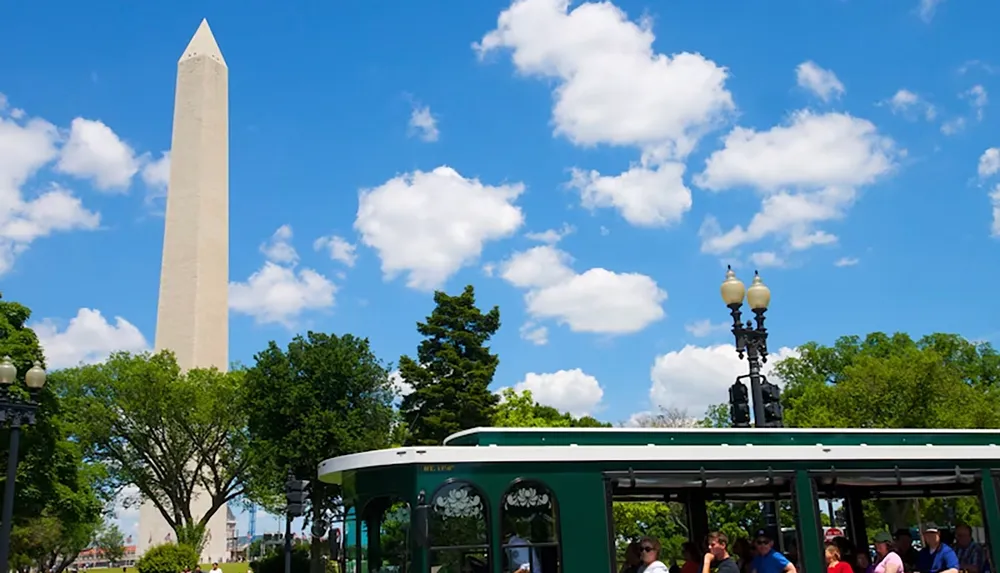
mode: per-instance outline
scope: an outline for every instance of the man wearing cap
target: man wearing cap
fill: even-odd
[[[958,573],[959,561],[954,551],[948,546],[941,542],[939,528],[933,524],[928,524],[924,529],[923,539],[925,544],[918,554],[916,570],[921,573]]]
[[[774,549],[774,543],[772,538],[765,529],[761,529],[756,532],[755,539],[756,554],[751,564],[751,573],[796,573],[796,568],[784,555]]]

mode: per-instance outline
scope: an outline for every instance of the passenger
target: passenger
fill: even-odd
[[[774,543],[772,538],[766,531],[762,529],[757,531],[755,538],[756,552],[757,554],[752,561],[751,568],[752,573],[796,573],[795,565],[782,554],[774,549]]]
[[[955,544],[953,548],[958,558],[960,569],[972,573],[983,573],[984,567],[986,560],[982,546],[972,539],[972,528],[965,524],[960,524],[955,529]]]
[[[874,565],[871,561],[871,557],[868,551],[859,551],[855,557],[855,570],[859,573],[874,573]]]
[[[704,557],[702,568],[700,573],[710,573],[710,570],[714,563],[717,573],[739,573],[740,569],[732,559],[728,551],[728,538],[723,532],[711,532],[707,538],[708,544],[708,551]]]
[[[835,543],[830,543],[825,550],[825,557],[827,565],[827,573],[853,573],[853,570],[849,563],[842,560],[840,550]]]
[[[680,569],[680,573],[699,573],[702,568],[701,563],[702,559],[697,547],[693,542],[688,541],[688,542],[683,543],[681,549],[684,562]]]
[[[941,542],[939,528],[933,524],[929,524],[925,527],[923,538],[924,546],[918,554],[916,570],[921,573],[958,573],[959,561],[953,549]]]
[[[738,538],[733,544],[733,550],[731,555],[735,556],[738,562],[740,573],[750,573],[750,569],[753,558],[753,548],[748,540],[744,538]]]
[[[837,536],[832,539],[833,545],[837,547],[839,551],[841,560],[848,563],[853,563],[855,560],[855,554],[856,550],[854,545],[850,540],[843,536]]]
[[[918,554],[916,549],[913,546],[913,538],[909,528],[901,528],[896,531],[894,536],[895,542],[895,551],[901,559],[907,571],[915,571],[916,567]]]
[[[895,550],[895,546],[893,542],[893,537],[887,532],[880,532],[875,535],[873,540],[876,553],[876,559],[877,563],[874,569],[874,573],[908,573],[913,573],[909,570],[906,570],[903,562],[900,556]]]
[[[641,543],[637,541],[633,541],[627,546],[624,557],[624,562],[620,571],[620,573],[637,573],[642,565]]]
[[[641,557],[642,565],[639,570],[639,573],[669,573],[667,566],[658,559],[661,548],[660,542],[655,538],[647,536],[640,539],[641,547]]]

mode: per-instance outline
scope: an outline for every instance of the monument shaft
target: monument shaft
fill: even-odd
[[[168,349],[174,352],[181,369],[215,367],[225,371],[228,365],[228,194],[228,68],[207,22],[203,20],[178,62],[171,148],[171,162],[168,189],[155,341],[156,350]],[[140,508],[138,554],[152,546],[175,540],[171,529],[153,503],[147,500]],[[224,506],[209,521],[201,562],[224,561],[230,556],[227,547],[231,514]],[[211,501],[205,491],[195,491],[190,513],[198,520],[210,507]]]

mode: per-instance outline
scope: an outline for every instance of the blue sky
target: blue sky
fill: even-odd
[[[500,305],[504,325],[492,344],[502,359],[494,385],[531,389],[545,403],[618,422],[662,406],[683,408],[693,415],[726,398],[725,389],[742,369],[732,349],[718,286],[729,263],[747,283],[756,267],[773,291],[770,320],[772,354],[789,355],[802,342],[873,331],[952,332],[996,343],[997,238],[1000,233],[1000,124],[990,102],[1000,83],[995,34],[1000,5],[986,0],[780,1],[766,3],[617,1],[613,4],[479,1],[445,3],[329,3],[323,6],[177,2],[106,5],[14,3],[0,22],[0,286],[5,296],[31,306],[52,367],[99,360],[111,350],[147,348],[154,330],[176,61],[202,18],[208,18],[230,69],[231,360],[247,363],[271,338],[282,343],[306,329],[367,335],[386,362],[415,351],[415,323],[430,313],[434,288],[455,292],[472,282],[482,306]]]

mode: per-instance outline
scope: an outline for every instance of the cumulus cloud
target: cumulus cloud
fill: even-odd
[[[707,216],[700,231],[703,253],[725,254],[741,245],[755,242],[769,236],[784,237],[790,250],[799,250],[835,242],[837,237],[816,227],[823,222],[843,218],[857,197],[857,188],[874,182],[892,171],[899,153],[892,140],[879,134],[872,122],[839,113],[816,114],[808,110],[794,113],[789,123],[761,132],[737,126],[725,139],[724,148],[715,152],[707,159],[704,171],[695,177],[696,184],[712,192],[748,186],[763,195],[761,208],[746,227],[738,225],[724,232],[715,216]]]
[[[252,316],[258,324],[280,324],[288,328],[294,328],[297,320],[307,311],[331,308],[335,302],[336,285],[325,276],[309,268],[297,269],[298,254],[291,243],[293,232],[290,226],[282,225],[260,249],[265,257],[264,264],[245,281],[229,283],[229,307],[235,312]]]
[[[362,190],[354,228],[360,233],[362,243],[378,251],[384,276],[388,281],[401,273],[407,273],[407,286],[421,290],[432,290],[441,287],[447,279],[462,267],[475,262],[481,254],[485,243],[513,235],[523,225],[524,215],[514,202],[524,189],[523,184],[486,185],[476,179],[464,177],[452,168],[443,166],[428,172],[417,171],[394,178],[375,188]]]
[[[59,171],[84,179],[90,179],[98,190],[127,192],[133,176],[140,170],[140,162],[134,150],[127,144],[109,127],[100,121],[77,118],[71,121],[69,137],[62,149],[56,167]]]
[[[45,355],[48,368],[55,369],[100,362],[116,351],[141,352],[149,349],[149,345],[139,329],[124,318],[115,316],[113,324],[108,322],[99,310],[81,307],[75,317],[71,319],[63,330],[54,319],[45,319],[32,325]]]
[[[841,96],[845,93],[845,88],[834,72],[823,68],[812,61],[805,61],[797,66],[796,71],[797,82],[798,86],[811,92],[825,102]]]
[[[568,326],[572,331],[611,334],[636,333],[664,316],[662,304],[668,296],[651,277],[636,273],[618,273],[601,268],[593,268],[579,274],[571,268],[572,258],[566,253],[548,244],[516,253],[502,264],[501,277],[518,288],[526,289],[525,300],[528,313],[537,321],[549,319]]]
[[[518,392],[530,391],[534,400],[540,404],[555,408],[562,412],[568,412],[575,416],[592,415],[602,400],[604,391],[596,378],[577,368],[570,370],[561,370],[551,373],[527,373],[523,380],[514,385],[514,390]]]
[[[98,229],[101,215],[84,207],[80,199],[67,189],[53,183],[39,185],[41,191],[31,196],[22,189],[41,169],[58,157],[59,132],[55,126],[43,119],[27,117],[22,111],[9,108],[5,97],[0,110],[0,277],[11,270],[18,256],[25,252],[35,240],[49,236],[55,233]]]
[[[349,267],[353,267],[357,259],[356,250],[356,246],[342,237],[334,235],[317,238],[313,245],[316,250],[326,251],[332,260],[340,262]]]
[[[936,119],[937,112],[935,106],[931,104],[917,94],[907,89],[900,89],[886,102],[894,114],[902,115],[904,117],[911,120],[922,117],[929,121]]]
[[[416,135],[422,140],[426,142],[434,142],[438,140],[440,135],[436,119],[432,114],[429,106],[423,106],[415,105],[412,110],[409,122],[409,127],[412,133]]]
[[[700,54],[685,52],[669,55],[655,52],[651,18],[634,21],[612,2],[584,2],[571,8],[569,0],[516,0],[498,16],[497,26],[473,46],[481,57],[498,52],[509,53],[516,69],[523,75],[554,81],[552,119],[554,134],[584,148],[602,144],[638,148],[643,160],[620,175],[607,176],[592,170],[576,170],[569,186],[580,190],[582,204],[588,208],[616,208],[630,223],[646,226],[664,226],[677,221],[690,207],[690,191],[682,184],[683,160],[707,132],[723,124],[735,109],[731,93],[725,87],[728,71]]]
[[[708,319],[701,319],[685,324],[685,330],[693,336],[699,338],[707,337],[713,334],[727,331],[731,326],[728,322],[717,323],[713,323]]]
[[[649,392],[650,401],[654,407],[670,410],[685,411],[692,415],[698,416],[710,406],[725,401],[728,394],[728,389],[737,377],[748,372],[748,363],[738,358],[734,346],[729,343],[705,347],[688,345],[680,350],[670,352],[656,357],[650,371],[652,385]],[[771,354],[762,372],[767,376],[771,375],[774,364],[785,358],[798,355],[797,349],[781,348]],[[771,382],[781,382],[776,378],[771,378]]]
[[[1000,148],[988,148],[980,157],[978,165],[978,173],[981,178],[990,177],[1000,172]]]

